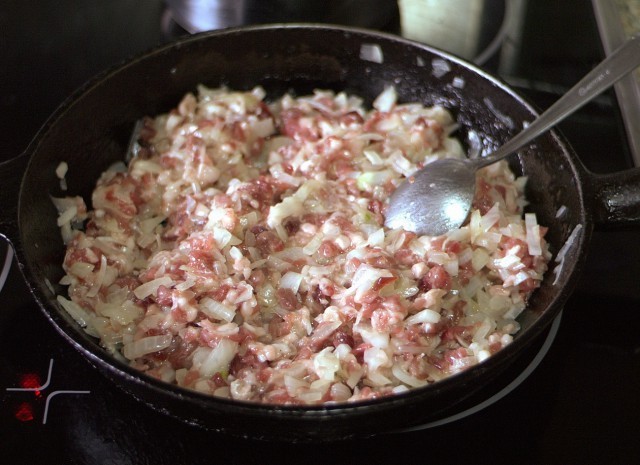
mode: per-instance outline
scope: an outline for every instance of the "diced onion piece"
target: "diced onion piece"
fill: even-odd
[[[71,205],[60,214],[57,220],[57,224],[59,227],[69,223],[75,218],[78,212],[78,209],[76,205]]]
[[[267,225],[272,228],[275,228],[283,223],[284,219],[288,217],[300,215],[304,210],[303,199],[295,194],[292,196],[284,198],[281,202],[275,205],[270,208],[267,220]]]
[[[429,381],[419,379],[405,371],[398,363],[395,363],[392,368],[392,374],[399,380],[403,383],[412,387],[421,387],[427,385]]]
[[[157,352],[166,348],[171,344],[173,337],[171,334],[162,334],[164,335],[149,336],[127,344],[124,344],[123,349],[123,355],[130,360],[134,360],[144,355]]]
[[[387,86],[376,98],[373,103],[374,108],[381,112],[389,112],[393,108],[396,103],[397,95],[395,87],[391,86]]]
[[[382,50],[380,46],[376,44],[368,44],[366,43],[361,45],[360,52],[360,59],[380,64],[382,64],[384,60],[384,56]]]
[[[315,372],[321,379],[331,381],[335,380],[335,374],[340,368],[340,362],[334,353],[332,347],[327,347],[315,356],[313,362]]]
[[[480,222],[480,228],[483,232],[487,232],[494,225],[499,222],[501,216],[498,204],[496,203],[486,214],[481,217]]]
[[[465,79],[461,77],[457,76],[455,77],[454,77],[452,81],[452,85],[453,87],[461,89],[464,88],[465,84]]]
[[[393,274],[389,270],[375,268],[365,264],[362,264],[357,270],[354,276],[351,287],[349,289],[349,293],[355,293],[355,298],[356,302],[360,301],[364,294],[371,290],[377,281],[382,278],[392,278]]]
[[[392,170],[386,169],[388,170],[374,171],[368,171],[363,173],[357,177],[356,182],[357,187],[361,190],[369,192],[373,190],[374,187],[378,186],[383,185],[394,177],[394,174]]]
[[[430,309],[425,309],[404,320],[406,324],[409,325],[424,323],[430,323],[434,324],[439,322],[441,318],[440,313]]]
[[[235,246],[241,243],[242,241],[230,233],[227,229],[214,226],[213,228],[214,238],[219,248],[221,249],[229,245]]]
[[[576,239],[583,226],[581,224],[577,224],[574,228],[569,236],[561,248],[558,252],[555,259],[556,262],[560,262],[564,260],[565,255],[572,246]]]
[[[95,297],[98,293],[104,282],[107,270],[107,259],[105,255],[101,255],[101,264],[95,279],[95,281],[90,289],[87,293],[87,297]]]
[[[134,294],[137,298],[142,300],[152,295],[156,294],[157,290],[160,286],[164,286],[169,287],[173,283],[172,279],[168,276],[162,276],[162,277],[152,280],[141,285],[134,289]]]
[[[364,342],[370,344],[374,347],[383,349],[389,346],[389,334],[385,333],[378,332],[369,327],[366,327],[362,325],[358,325],[353,329],[360,334]]]
[[[416,166],[402,154],[402,151],[396,150],[390,154],[386,162],[386,164],[390,167],[395,171],[407,177],[413,174],[416,170]]]
[[[83,262],[76,262],[71,265],[69,269],[69,273],[73,275],[84,279],[91,275],[95,267],[94,265],[89,263]]]
[[[530,255],[537,256],[542,255],[542,247],[541,242],[540,227],[537,222],[536,215],[533,213],[525,213],[526,239]]]
[[[374,246],[382,246],[384,243],[385,235],[384,230],[383,228],[379,228],[378,230],[373,233],[369,235],[368,240],[369,245]]]
[[[367,159],[373,166],[380,166],[384,164],[384,160],[383,159],[378,153],[378,152],[368,149],[370,150],[365,150],[364,149],[363,154]]]
[[[230,322],[234,319],[236,311],[234,307],[229,306],[208,297],[203,297],[199,303],[199,309],[210,318]]]
[[[264,138],[269,136],[275,132],[275,128],[273,120],[270,118],[261,119],[256,121],[251,124],[251,129],[254,136],[260,138]]]
[[[228,371],[229,365],[232,360],[236,355],[238,347],[238,343],[227,339],[221,339],[215,347],[204,360],[199,368],[201,374],[206,377],[210,377],[217,373],[225,372]]]
[[[446,60],[440,58],[432,59],[432,73],[435,77],[439,78],[445,75],[451,70],[451,66],[449,64]]]
[[[96,305],[96,309],[100,314],[113,320],[122,325],[127,325],[143,315],[144,311],[142,308],[136,305],[132,301],[128,300],[120,304],[109,304],[105,303]]]
[[[87,327],[93,316],[84,309],[78,304],[59,295],[58,294],[57,299],[58,303],[70,314],[79,325],[83,327]]]
[[[295,294],[298,292],[301,283],[303,279],[303,275],[299,273],[290,271],[285,273],[282,277],[280,281],[280,288],[289,289]]]
[[[389,358],[387,354],[383,349],[376,347],[371,347],[366,349],[365,349],[363,357],[364,362],[369,367],[370,372],[374,372],[380,368],[384,366],[388,366],[389,362]]]
[[[163,216],[156,216],[140,221],[139,226],[141,231],[145,234],[151,234],[157,226],[161,224],[166,218]]]
[[[318,233],[304,246],[302,250],[305,255],[313,255],[319,249],[322,244],[324,237],[324,233]]]
[[[56,168],[55,172],[57,177],[62,180],[63,179],[64,179],[68,170],[68,164],[62,160]]]

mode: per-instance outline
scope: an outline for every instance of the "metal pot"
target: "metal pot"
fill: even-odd
[[[24,154],[0,165],[0,233],[11,242],[26,281],[44,313],[58,330],[95,367],[142,402],[189,423],[242,436],[288,440],[332,440],[359,435],[368,435],[409,427],[437,419],[461,401],[486,385],[519,357],[557,316],[573,289],[583,265],[593,225],[637,224],[640,220],[640,168],[604,177],[587,172],[567,143],[557,132],[547,133],[511,161],[513,170],[530,177],[527,195],[540,223],[550,227],[547,237],[556,254],[575,230],[575,239],[567,251],[556,280],[550,272],[519,319],[522,327],[512,344],[479,365],[437,383],[396,396],[351,404],[307,407],[262,405],[209,397],[157,381],[116,360],[78,326],[56,302],[56,294],[66,292],[59,284],[64,247],[56,224],[57,214],[49,196],[78,194],[88,199],[99,174],[115,161],[123,159],[135,120],[168,110],[198,84],[245,89],[261,84],[272,97],[293,89],[300,94],[319,87],[347,91],[363,96],[368,104],[388,85],[393,83],[402,101],[419,101],[428,105],[441,104],[450,109],[461,125],[457,136],[469,146],[478,140],[488,149],[505,141],[536,115],[535,110],[505,84],[459,59],[429,47],[391,35],[350,28],[310,25],[279,25],[232,29],[185,38],[142,55],[93,79],[61,105],[41,129]],[[55,169],[62,160],[70,164],[67,179],[70,190],[62,193]]]

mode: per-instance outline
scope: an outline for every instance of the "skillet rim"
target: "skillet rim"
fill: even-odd
[[[520,346],[525,347],[552,323],[575,286],[586,255],[586,250],[592,227],[591,218],[584,211],[583,185],[579,184],[582,213],[583,233],[574,249],[581,252],[576,260],[572,261],[572,267],[562,289],[549,304],[533,328],[515,338],[513,343],[481,364],[477,365],[462,373],[454,375],[430,385],[392,396],[361,401],[353,404],[340,404],[309,406],[281,406],[217,398],[159,381],[132,368],[111,356],[104,349],[97,353],[93,348],[97,343],[77,325],[72,325],[60,314],[61,310],[44,291],[42,283],[33,283],[34,266],[28,259],[23,238],[24,231],[20,228],[18,240],[13,243],[21,270],[36,301],[47,318],[64,337],[92,363],[96,363],[114,375],[148,388],[161,391],[181,400],[187,397],[199,404],[217,404],[226,408],[247,410],[253,413],[262,412],[270,416],[275,413],[294,417],[320,419],[325,417],[350,416],[362,410],[386,410],[399,403],[419,403],[421,398],[433,395],[432,391],[445,391],[460,384],[460,378],[472,382],[479,373],[490,371],[517,356]],[[22,200],[25,179],[37,160],[38,147],[47,136],[51,128],[71,110],[76,103],[98,86],[124,70],[146,60],[152,60],[162,54],[171,51],[218,36],[240,35],[260,31],[277,29],[330,31],[399,43],[445,59],[462,66],[481,78],[490,82],[514,99],[533,116],[538,114],[534,106],[511,88],[503,80],[456,56],[433,47],[388,33],[359,28],[309,23],[287,23],[238,27],[186,36],[166,44],[162,44],[123,60],[93,77],[70,95],[47,120],[28,146],[24,153],[29,159],[20,185],[18,215],[22,216]],[[560,148],[574,173],[573,177],[585,171],[581,163],[563,136],[551,130],[554,144]]]

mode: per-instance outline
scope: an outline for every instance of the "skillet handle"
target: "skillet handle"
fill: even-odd
[[[20,197],[20,190],[24,173],[28,164],[29,158],[25,153],[12,159],[0,163],[0,235],[10,242],[14,247],[19,236],[18,217],[18,205]]]
[[[587,205],[591,205],[591,212],[596,226],[612,226],[616,227],[625,226],[640,225],[640,167],[620,172],[608,174],[596,174],[590,173],[590,199],[587,199]]]

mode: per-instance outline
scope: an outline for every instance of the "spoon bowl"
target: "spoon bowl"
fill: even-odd
[[[476,170],[471,160],[448,158],[433,162],[410,177],[393,192],[386,216],[386,226],[395,229],[403,229],[416,232],[422,229],[422,225],[429,225],[429,231],[436,231],[435,235],[457,228],[466,220],[474,198],[476,175]]]
[[[471,159],[442,159],[429,163],[412,175],[394,191],[390,198],[385,219],[385,226],[394,229],[403,229],[422,235],[437,236],[462,226],[468,217],[472,208],[476,187],[476,170],[498,161],[512,154],[580,108],[637,67],[640,63],[640,35],[636,35],[626,42],[592,70],[554,104],[513,138],[486,157]]]

